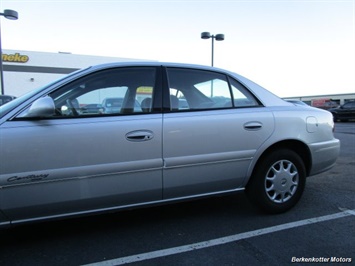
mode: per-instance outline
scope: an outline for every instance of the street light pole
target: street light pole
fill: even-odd
[[[211,66],[214,66],[214,39],[216,39],[218,41],[223,41],[224,39],[224,34],[221,34],[211,35],[210,32],[202,32],[201,34],[201,38],[203,39],[207,39],[211,38],[212,40],[212,47],[211,62]]]
[[[4,95],[4,86],[3,71],[2,54],[1,37],[1,24],[0,26],[0,81],[1,91],[1,95]],[[12,10],[5,9],[3,13],[0,13],[0,16],[3,16],[8,19],[13,20],[17,20],[18,18],[18,14],[16,11]]]
[[[214,39],[215,39],[213,35],[211,36],[212,46],[211,44],[212,49],[210,50],[212,50],[211,57],[211,66],[214,66]]]

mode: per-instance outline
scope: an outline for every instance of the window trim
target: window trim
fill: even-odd
[[[151,112],[147,113],[143,112],[122,113],[106,114],[88,114],[73,116],[61,116],[39,117],[19,117],[26,109],[27,111],[36,99],[32,101],[29,105],[16,115],[11,121],[44,120],[70,119],[90,118],[109,117],[116,116],[139,115],[144,115],[161,113],[162,107],[162,96],[161,98],[162,90],[162,71],[160,66],[125,66],[121,67],[112,67],[103,69],[80,76],[73,80],[64,84],[60,84],[60,86],[53,87],[51,90],[46,93],[47,96],[58,91],[68,86],[78,85],[90,76],[99,75],[105,72],[113,71],[117,71],[125,69],[150,69],[155,71],[154,83],[154,87],[152,95],[152,107]],[[76,97],[80,97],[77,94]]]
[[[163,103],[163,113],[171,113],[192,112],[207,111],[226,110],[246,108],[255,108],[264,107],[258,98],[241,82],[235,78],[223,72],[207,70],[195,68],[177,67],[164,67],[164,87],[163,94],[164,92]],[[227,82],[230,95],[231,99],[232,106],[211,108],[203,108],[195,109],[197,108],[192,108],[177,110],[172,110],[170,102],[170,87],[168,69],[178,69],[182,70],[207,72],[215,74],[224,76],[224,81]],[[234,96],[233,91],[232,85],[232,81],[234,81],[240,85],[243,89],[242,93],[246,96],[250,96],[257,105],[247,106],[235,106]],[[246,91],[247,95],[244,93]]]

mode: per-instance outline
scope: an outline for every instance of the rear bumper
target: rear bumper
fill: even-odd
[[[312,166],[309,176],[314,175],[328,170],[332,168],[335,164],[340,152],[340,141],[337,139],[332,139],[334,140],[323,142],[310,144],[309,147],[311,152],[312,160]]]

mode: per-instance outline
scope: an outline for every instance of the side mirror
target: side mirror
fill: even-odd
[[[52,98],[48,96],[41,98],[33,102],[28,111],[27,114],[24,115],[24,117],[46,117],[51,116],[55,114],[55,107],[54,102]]]

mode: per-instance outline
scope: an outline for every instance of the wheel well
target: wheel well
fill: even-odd
[[[263,153],[258,160],[257,164],[258,164],[260,160],[261,160],[271,152],[275,150],[282,149],[289,149],[295,152],[299,155],[303,162],[306,169],[306,172],[307,176],[309,175],[311,168],[312,163],[312,159],[310,151],[306,144],[300,141],[296,140],[285,140],[274,144],[267,149]]]

